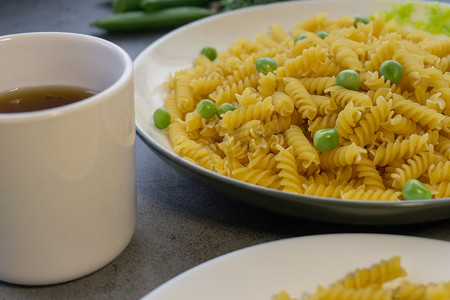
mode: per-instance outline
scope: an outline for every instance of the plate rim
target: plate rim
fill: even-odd
[[[288,237],[255,244],[234,250],[207,260],[192,267],[180,273],[164,282],[152,290],[141,298],[143,300],[153,300],[153,296],[162,292],[166,289],[184,279],[192,274],[199,272],[204,268],[210,267],[225,260],[243,255],[244,255],[257,249],[267,250],[267,248],[274,248],[278,245],[293,243],[304,244],[309,242],[314,243],[318,240],[323,240],[339,238],[343,240],[350,239],[355,240],[363,238],[382,239],[382,240],[393,239],[400,239],[420,243],[425,241],[425,242],[444,245],[450,249],[450,241],[427,237],[414,236],[390,233],[361,233],[352,232],[348,233],[336,233],[314,234],[309,235]],[[349,266],[349,271],[351,271],[358,266]],[[380,257],[380,259],[387,259],[384,257]],[[377,264],[377,261],[372,262]]]

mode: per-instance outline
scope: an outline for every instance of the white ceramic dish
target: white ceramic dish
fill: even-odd
[[[286,29],[290,29],[299,21],[323,11],[328,12],[331,18],[358,13],[366,16],[377,10],[386,8],[387,3],[382,1],[354,0],[333,1],[324,0],[322,1],[289,1],[244,9],[222,14],[195,22],[171,32],[146,48],[135,60],[135,75],[136,121],[137,133],[150,148],[172,166],[184,174],[228,195],[233,198],[258,207],[296,216],[329,221],[362,224],[401,224],[422,222],[450,218],[450,199],[444,199],[429,201],[399,202],[348,201],[292,194],[248,184],[212,172],[190,163],[174,154],[166,132],[156,128],[151,120],[154,110],[163,105],[166,92],[162,83],[168,79],[169,74],[177,70],[191,66],[194,58],[203,46],[213,46],[222,52],[239,37],[253,38],[255,34],[267,32],[271,22],[277,22]]]
[[[163,300],[182,299],[187,300],[210,299],[219,300],[240,299],[271,300],[273,296],[281,290],[286,290],[293,298],[299,298],[305,293],[313,293],[318,284],[326,286],[342,278],[356,268],[369,267],[383,259],[387,260],[396,254],[401,256],[403,266],[408,273],[409,281],[421,283],[450,281],[450,242],[408,236],[373,234],[331,234],[292,238],[271,242],[250,247],[227,254],[209,261],[183,273],[167,282],[144,297],[143,300]]]

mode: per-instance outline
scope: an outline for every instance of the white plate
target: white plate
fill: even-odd
[[[450,281],[450,242],[408,236],[373,234],[331,234],[292,238],[261,244],[233,252],[211,260],[183,273],[167,282],[144,297],[143,300],[171,300],[175,299],[194,300],[212,299],[217,300],[227,300],[234,299],[271,300],[273,296],[281,290],[287,291],[292,297],[299,298],[305,293],[313,293],[318,284],[326,286],[344,277],[356,268],[369,267],[383,259],[387,260],[396,255],[401,256],[403,266],[408,273],[407,277],[410,281],[420,283]]]
[[[223,51],[239,37],[254,38],[255,34],[267,32],[271,23],[275,21],[286,29],[290,29],[298,22],[320,12],[328,12],[331,18],[358,13],[368,15],[380,8],[386,8],[386,1],[349,0],[333,1],[291,1],[254,7],[221,14],[195,22],[171,32],[146,48],[135,60],[136,125],[138,134],[150,148],[172,166],[182,173],[232,197],[245,203],[274,211],[297,216],[330,221],[360,224],[396,224],[421,222],[450,218],[450,199],[427,201],[399,202],[347,201],[300,195],[265,188],[232,179],[215,173],[190,163],[174,154],[169,140],[165,131],[158,130],[153,124],[152,117],[153,111],[163,105],[166,92],[162,83],[167,81],[170,73],[192,65],[192,61],[203,46],[214,46],[219,51]]]

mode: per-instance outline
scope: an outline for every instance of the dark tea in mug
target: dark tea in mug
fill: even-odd
[[[23,87],[14,89],[0,93],[0,113],[14,113],[35,111],[48,109],[69,104],[86,99],[96,94],[97,92],[81,87],[60,85],[47,85],[49,86]]]

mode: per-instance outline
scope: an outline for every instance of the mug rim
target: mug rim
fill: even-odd
[[[131,58],[125,50],[116,44],[105,39],[91,35],[69,32],[57,32],[50,31],[46,32],[33,32],[19,33],[0,36],[0,43],[14,39],[25,39],[38,36],[47,37],[69,37],[81,39],[101,44],[111,49],[116,53],[118,53],[124,64],[124,69],[121,74],[120,77],[109,86],[96,94],[80,101],[56,107],[40,110],[24,112],[4,113],[0,113],[0,124],[3,123],[29,121],[35,121],[39,119],[43,119],[74,113],[78,111],[86,109],[96,104],[103,99],[106,101],[105,94],[114,94],[121,90],[124,86],[128,84],[129,79],[133,77],[133,63]]]

